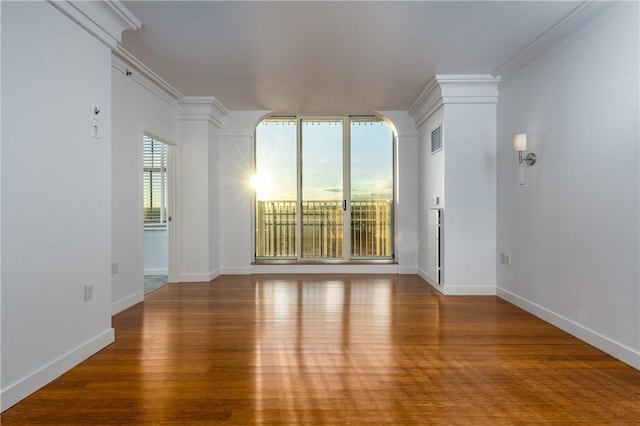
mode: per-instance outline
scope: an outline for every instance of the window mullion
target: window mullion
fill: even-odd
[[[346,205],[346,207],[343,212],[343,257],[347,259],[351,258],[351,190],[351,179],[350,168],[351,164],[350,143],[350,121],[349,117],[344,117],[343,120],[343,199]]]
[[[302,220],[303,220],[302,207],[302,132],[302,120],[298,115],[296,118],[296,154],[297,186],[296,219],[296,259],[302,259],[302,235],[303,237],[302,229],[303,225]]]

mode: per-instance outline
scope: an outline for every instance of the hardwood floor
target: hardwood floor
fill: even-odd
[[[210,283],[171,284],[154,292],[143,302],[113,317],[117,341],[1,415],[2,424],[126,425],[293,424],[473,424],[604,424],[627,425],[640,424],[640,372],[496,297],[444,297],[433,290],[416,276],[377,276],[300,275],[294,276],[223,276]]]

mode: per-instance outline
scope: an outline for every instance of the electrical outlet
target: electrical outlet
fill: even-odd
[[[112,274],[116,274],[119,273],[119,263],[117,262],[113,262],[111,266],[111,272]]]
[[[86,284],[84,287],[84,299],[85,301],[89,301],[93,299],[93,285],[91,284]]]

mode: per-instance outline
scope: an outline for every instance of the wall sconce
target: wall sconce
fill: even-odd
[[[527,150],[527,134],[516,134],[513,138],[513,150],[518,153],[518,159],[520,166],[520,185],[523,186],[524,184],[524,163],[530,166],[534,165],[536,161],[536,156],[534,153],[530,153],[523,157],[523,153]]]

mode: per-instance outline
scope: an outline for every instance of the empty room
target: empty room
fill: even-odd
[[[633,1],[38,1],[0,1],[1,102],[0,179],[0,421],[4,424],[42,425],[377,424],[640,424],[640,3]]]

